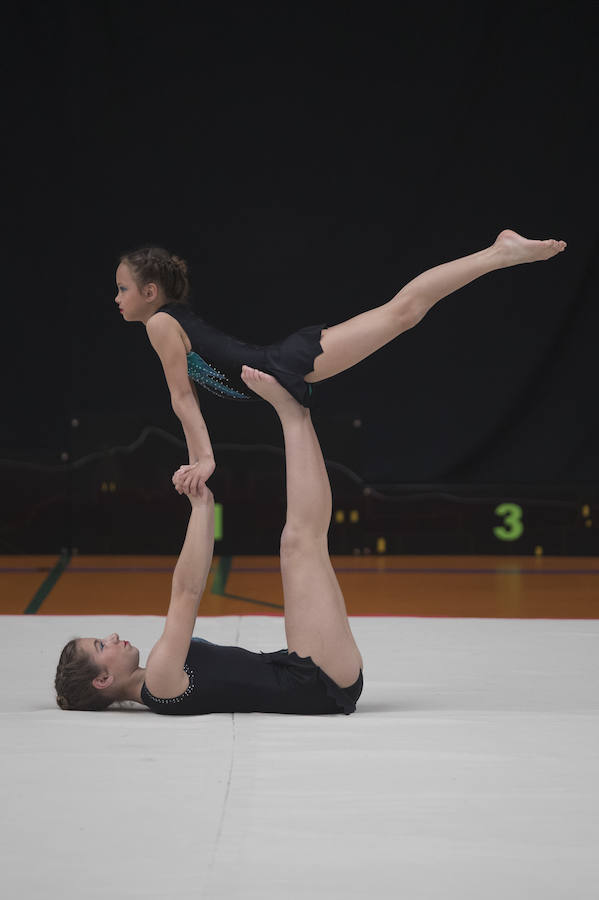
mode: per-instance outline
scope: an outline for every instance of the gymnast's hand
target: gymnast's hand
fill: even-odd
[[[213,457],[205,457],[192,464],[181,466],[174,474],[172,480],[176,489],[180,495],[184,493],[191,496],[198,496],[201,489],[205,487],[205,483],[215,470],[215,463]]]

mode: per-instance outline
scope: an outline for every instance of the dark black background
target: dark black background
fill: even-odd
[[[52,465],[68,450],[71,459],[134,441],[148,424],[180,437],[159,363],[140,325],[124,325],[114,305],[114,267],[122,251],[150,243],[161,244],[189,260],[194,304],[205,319],[246,340],[266,343],[312,321],[334,323],[385,301],[423,269],[485,247],[507,226],[531,237],[563,237],[569,248],[555,260],[489,274],[438,304],[420,325],[350,372],[318,387],[313,414],[326,454],[371,483],[596,483],[599,422],[597,407],[597,70],[593,3],[451,4],[96,2],[21,3],[13,7],[9,25],[6,183],[5,330],[2,452],[5,459]],[[208,397],[201,399],[214,444],[281,443],[277,422],[265,404],[245,408]],[[29,477],[13,465],[8,481]]]

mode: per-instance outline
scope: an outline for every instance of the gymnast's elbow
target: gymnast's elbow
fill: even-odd
[[[195,394],[190,386],[188,389],[182,389],[171,392],[171,404],[174,412],[180,420],[183,420],[193,413],[198,411],[199,407]]]

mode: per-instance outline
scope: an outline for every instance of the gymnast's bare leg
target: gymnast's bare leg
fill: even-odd
[[[284,593],[285,625],[288,649],[303,657],[308,656],[341,687],[348,687],[356,681],[363,666],[363,661],[350,628],[343,596],[329,558],[327,537],[332,509],[331,489],[320,446],[312,424],[309,411],[298,403],[272,376],[244,366],[242,370],[242,378],[249,388],[272,404],[280,418],[284,436],[286,459],[287,515],[281,538],[280,562]]]
[[[509,230],[501,232],[490,247],[460,259],[443,264],[424,272],[411,281],[386,303],[323,331],[321,342],[323,353],[315,359],[313,371],[305,376],[305,382],[319,382],[353,366],[405,331],[415,326],[438,301],[485,274],[497,269],[551,258],[564,250],[567,244],[560,240],[529,240]]]

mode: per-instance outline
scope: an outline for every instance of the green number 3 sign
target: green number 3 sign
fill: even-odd
[[[493,533],[499,540],[506,541],[515,541],[521,536],[524,530],[524,526],[522,520],[523,510],[519,505],[511,503],[503,503],[495,508],[495,514],[503,518],[503,525],[497,526],[493,528]]]

